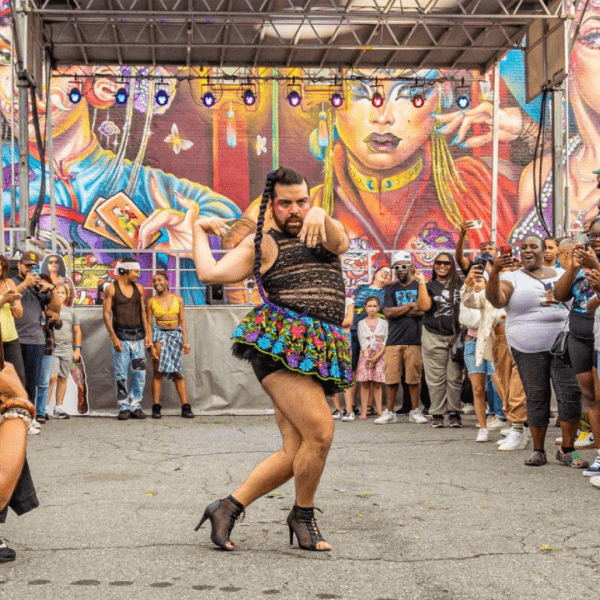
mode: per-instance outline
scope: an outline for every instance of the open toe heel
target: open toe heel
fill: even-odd
[[[211,541],[224,550],[230,551],[234,549],[234,545],[230,538],[231,533],[236,521],[241,517],[241,521],[245,515],[244,506],[231,495],[224,499],[218,500],[207,506],[199,523],[196,527],[195,532],[199,529],[207,519],[211,522]]]
[[[293,538],[295,533],[300,548],[305,550],[316,551],[329,551],[331,548],[317,548],[318,542],[327,542],[321,534],[317,524],[314,512],[316,510],[323,512],[315,507],[304,508],[295,505],[287,518],[287,523],[290,535],[290,545],[293,545]]]

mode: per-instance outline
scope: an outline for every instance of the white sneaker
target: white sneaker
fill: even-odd
[[[506,423],[496,417],[493,417],[487,421],[487,428],[491,430],[500,430],[505,427]]]
[[[375,424],[382,424],[395,423],[397,422],[397,418],[396,414],[385,409],[380,417],[376,418],[374,421]]]
[[[577,437],[574,444],[575,449],[582,449],[593,448],[595,442],[593,434],[590,432],[583,432],[577,429]],[[563,440],[562,436],[555,439],[555,445],[562,445]]]
[[[420,424],[426,424],[428,423],[428,419],[423,415],[420,409],[415,409],[410,411],[409,416],[409,422],[412,422]]]
[[[524,450],[527,445],[529,441],[529,437],[525,431],[521,432],[515,431],[507,437],[506,437],[502,444],[499,445],[498,450],[503,451]]]
[[[487,442],[489,441],[489,437],[488,430],[486,429],[480,428],[477,435],[476,440],[476,442],[483,443]]]
[[[41,433],[41,429],[37,429],[31,425],[30,425],[28,429],[28,435],[38,435]]]
[[[501,435],[505,437],[510,435],[513,430],[512,427],[508,427],[506,428],[501,430],[500,433]],[[502,441],[504,440],[500,440],[500,444]]]
[[[596,487],[599,487],[600,489],[600,476],[595,476],[590,478],[590,483]]]
[[[467,404],[463,404],[462,411],[463,414],[474,414],[475,411],[474,406],[472,403],[465,403]]]
[[[30,426],[35,428],[41,430],[41,424],[37,421],[34,419],[32,421]]]
[[[350,421],[354,421],[356,418],[356,414],[352,411],[348,412],[344,410],[344,412],[342,416],[341,421],[346,422]]]
[[[62,406],[61,406],[56,405],[54,409],[54,418],[61,419],[69,419],[70,417],[68,413],[64,410]]]
[[[340,411],[336,409],[332,414],[333,421],[334,420],[338,420],[341,418],[342,414]]]

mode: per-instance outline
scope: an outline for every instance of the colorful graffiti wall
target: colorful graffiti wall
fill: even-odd
[[[313,200],[343,222],[352,237],[352,249],[381,251],[380,262],[386,259],[385,251],[401,248],[423,251],[415,256],[422,266],[428,266],[437,250],[455,247],[460,223],[466,219],[482,219],[483,227],[468,234],[471,248],[490,238],[492,171],[491,123],[493,94],[500,94],[500,158],[498,188],[498,243],[520,240],[527,232],[542,230],[533,206],[532,161],[539,120],[539,104],[524,105],[524,71],[521,54],[511,52],[501,65],[501,86],[494,91],[491,75],[469,84],[470,105],[461,111],[456,104],[456,90],[451,82],[427,84],[426,76],[439,80],[445,73],[418,74],[419,88],[401,72],[389,72],[385,81],[376,82],[369,72],[347,73],[364,79],[343,82],[344,104],[338,109],[330,105],[331,87],[301,84],[302,103],[295,108],[287,101],[288,87],[281,81],[255,83],[256,104],[245,106],[238,84],[221,88],[214,108],[204,107],[202,82],[164,80],[169,99],[164,107],[155,103],[156,81],[133,78],[144,74],[144,69],[121,69],[119,82],[114,69],[89,67],[89,78],[82,78],[82,100],[75,105],[68,97],[74,82],[68,77],[54,78],[51,88],[55,194],[59,251],[66,252],[72,245],[78,250],[72,269],[76,285],[90,291],[78,300],[91,303],[99,283],[108,276],[124,250],[134,253],[150,248],[157,252],[156,257],[141,255],[146,267],[174,268],[177,253],[187,302],[203,303],[205,295],[195,276],[191,254],[191,224],[199,214],[241,219],[224,245],[232,246],[250,229],[266,173],[279,165],[292,166],[307,175]],[[597,214],[598,194],[595,175],[600,151],[600,93],[595,89],[600,78],[600,0],[591,0],[571,60],[569,157],[574,227],[582,227]],[[9,27],[0,27],[0,106],[5,120],[10,119]],[[6,135],[1,148],[4,174],[3,201],[5,219],[10,214],[11,150]],[[544,216],[551,222],[550,153],[546,147],[542,163]],[[35,203],[39,194],[41,167],[37,150],[33,144],[30,157],[30,202]],[[345,258],[350,286],[365,278],[364,257]],[[49,192],[40,222],[42,237],[50,238]],[[125,80],[129,99],[124,106],[116,106],[115,93]],[[378,109],[370,102],[374,91],[382,91],[385,99]],[[423,95],[424,104],[417,108],[412,100],[416,93]],[[303,78],[301,69],[278,74]],[[46,102],[40,101],[38,109],[43,116]],[[30,124],[30,139],[36,139]]]

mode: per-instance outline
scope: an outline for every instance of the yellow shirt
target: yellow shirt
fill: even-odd
[[[15,324],[14,317],[13,317],[10,304],[7,303],[3,305],[0,311],[0,324],[2,335],[2,342],[9,342],[18,339],[18,335]]]

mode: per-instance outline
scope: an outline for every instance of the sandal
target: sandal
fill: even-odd
[[[322,511],[315,507],[309,507],[305,508],[294,505],[287,519],[290,537],[290,545],[293,545],[293,538],[295,533],[300,548],[305,550],[316,551],[329,551],[331,548],[320,548],[317,546],[319,542],[326,542],[321,534],[315,519],[314,510]]]
[[[376,414],[376,410],[374,406],[369,406],[367,412],[367,416],[375,416]]]
[[[585,469],[589,467],[589,463],[580,457],[580,456],[576,450],[566,453],[562,452],[564,451],[560,447],[556,454],[556,459],[561,463],[574,468]]]
[[[547,463],[546,451],[534,450],[530,457],[526,460],[524,464],[528,466],[541,466]]]

